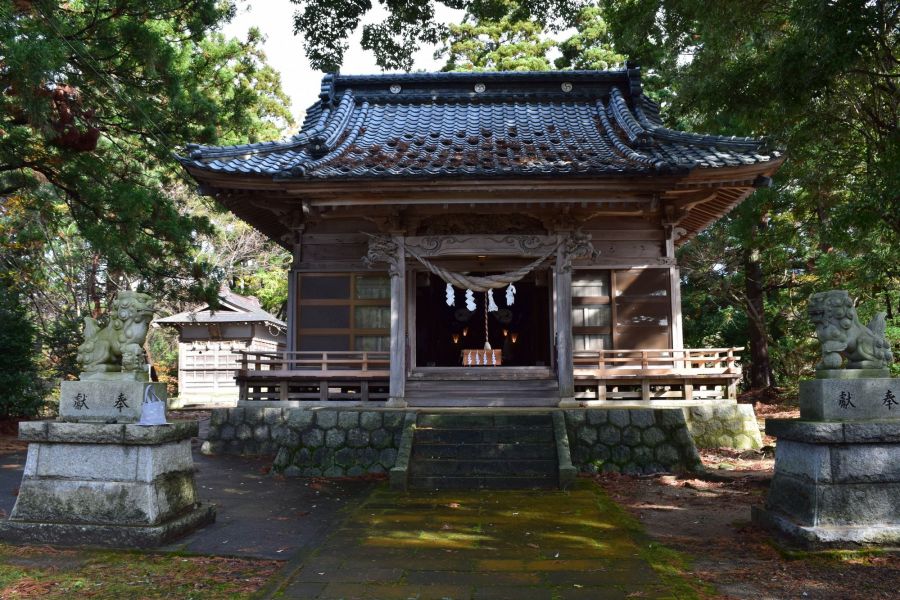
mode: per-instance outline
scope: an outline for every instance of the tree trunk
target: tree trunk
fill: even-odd
[[[745,286],[745,293],[747,305],[749,346],[750,354],[749,383],[750,389],[765,389],[772,385],[772,371],[769,354],[767,328],[765,317],[764,298],[762,282],[762,270],[757,250],[746,250],[744,254]]]
[[[764,302],[765,285],[760,255],[758,232],[767,227],[768,215],[766,209],[761,209],[760,218],[752,224],[743,256],[743,263],[745,279],[745,293],[748,322],[748,333],[750,352],[749,384],[750,390],[765,389],[775,384],[769,355],[767,326]]]

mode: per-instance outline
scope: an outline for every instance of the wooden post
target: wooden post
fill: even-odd
[[[693,385],[692,381],[684,380],[683,383],[683,392],[684,400],[693,400]]]
[[[557,254],[555,273],[556,301],[556,313],[557,317],[556,328],[557,362],[557,369],[560,399],[559,406],[576,406],[574,383],[574,370],[572,328],[571,320],[572,314],[572,273],[571,258],[567,256],[564,248],[560,248]]]
[[[681,308],[680,277],[680,272],[679,268],[674,266],[669,268],[670,288],[671,334],[671,341],[673,350],[683,350],[683,330]],[[679,369],[684,368],[684,363],[676,360],[673,364],[674,369]],[[673,352],[673,358],[679,353]]]
[[[402,237],[394,236],[394,242],[397,247],[390,263],[391,293],[391,324],[389,398],[386,406],[395,407],[405,407],[406,343],[406,280],[405,253]]]
[[[286,380],[282,380],[279,385],[279,397],[280,401],[286,401],[289,399],[288,388],[288,383]]]
[[[650,383],[648,379],[641,379],[641,392],[642,400],[650,400]]]
[[[328,401],[328,380],[320,380],[319,384],[320,390],[320,401]]]
[[[737,380],[732,378],[727,385],[726,394],[726,398],[730,400],[737,400]]]
[[[360,396],[362,401],[369,401],[369,380],[362,380],[360,384]]]

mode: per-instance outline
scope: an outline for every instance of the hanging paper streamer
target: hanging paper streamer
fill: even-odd
[[[473,313],[476,309],[476,306],[474,296],[474,292],[471,290],[466,290],[465,296],[466,300],[466,306],[469,311]]]
[[[468,366],[472,366],[473,362],[472,353],[467,353],[467,364]]]
[[[510,283],[506,290],[506,302],[507,306],[513,305],[515,300],[516,288],[514,284]]]
[[[496,366],[497,362],[495,353],[491,352],[491,364],[494,366]]]
[[[493,295],[493,290],[488,290],[487,294],[488,298],[488,312],[493,312],[498,311],[498,307],[494,300]]]
[[[454,306],[455,302],[455,294],[454,289],[452,285],[448,283],[446,287],[446,302],[448,306]]]
[[[477,351],[475,353],[474,351],[475,357],[475,364],[478,366],[482,365],[481,364],[481,360],[480,356]]]

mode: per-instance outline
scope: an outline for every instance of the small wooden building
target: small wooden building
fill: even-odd
[[[223,286],[219,295],[220,306],[213,312],[208,305],[153,321],[156,325],[176,327],[179,332],[178,386],[179,394],[171,403],[172,407],[203,405],[229,406],[238,403],[239,389],[234,377],[240,365],[241,352],[284,352],[286,337],[286,323],[262,309],[258,299],[237,294]]]
[[[244,400],[389,399],[389,405],[553,406],[628,400],[732,398],[740,372],[737,349],[684,349],[676,250],[763,185],[768,186],[784,158],[757,139],[690,134],[664,127],[656,104],[642,92],[639,68],[610,71],[439,73],[361,76],[327,75],[299,133],[287,140],[230,147],[189,146],[181,162],[205,192],[292,253],[286,353],[250,353],[239,374]]]

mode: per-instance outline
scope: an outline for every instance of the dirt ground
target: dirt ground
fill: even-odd
[[[611,474],[595,476],[595,480],[609,495],[642,523],[650,537],[693,558],[693,575],[716,588],[721,598],[764,599],[806,598],[835,600],[897,598],[900,579],[900,552],[830,552],[812,553],[793,550],[750,523],[750,506],[763,504],[774,468],[774,438],[766,437],[763,451],[701,450],[701,457],[708,470],[707,475],[633,477]],[[797,409],[785,406],[760,406],[756,411],[760,418],[795,418],[799,416]]]

